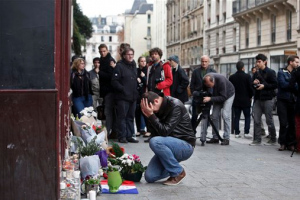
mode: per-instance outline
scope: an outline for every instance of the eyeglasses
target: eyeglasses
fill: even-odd
[[[128,56],[134,56],[134,54],[125,54]]]

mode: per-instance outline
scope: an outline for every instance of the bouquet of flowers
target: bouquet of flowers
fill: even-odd
[[[95,130],[96,134],[97,134],[101,133],[104,129],[104,126],[102,125],[94,125],[91,127]]]
[[[121,174],[123,174],[127,173],[127,174],[139,172],[144,172],[146,169],[141,162],[141,161],[138,155],[132,154],[132,155],[124,153],[123,156],[116,158],[117,163],[118,163],[121,168]]]

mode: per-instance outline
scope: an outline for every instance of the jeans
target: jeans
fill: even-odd
[[[177,138],[171,137],[165,137],[157,136],[150,139],[149,143],[150,147],[155,154],[150,161],[148,165],[147,169],[145,173],[145,180],[150,183],[152,183],[158,180],[163,179],[170,176],[175,177],[179,175],[183,171],[183,167],[178,163],[185,160],[191,157],[193,153],[193,149],[192,145],[185,141]]]
[[[118,100],[117,103],[117,119],[116,123],[117,129],[118,139],[123,139],[132,138],[134,134],[134,120],[136,105],[136,101],[132,102],[122,100]]]
[[[213,109],[211,117],[211,119],[215,126],[218,131],[219,129],[219,118],[221,113],[221,109],[223,109],[222,113],[222,117],[224,121],[224,131],[223,138],[228,140],[230,139],[231,129],[231,124],[232,106],[235,95],[233,95],[233,96],[229,98],[223,103],[214,103],[213,105]],[[214,130],[212,131],[213,137],[213,138],[218,139],[218,138]]]
[[[79,119],[81,116],[80,111],[82,111],[85,107],[89,107],[92,106],[93,101],[92,99],[92,95],[88,95],[88,98],[87,98],[84,96],[78,97],[74,97],[72,98],[73,104],[73,112],[74,116],[78,115]]]
[[[137,132],[141,131],[145,131],[146,124],[144,116],[141,110],[140,104],[138,102],[136,105],[135,117],[136,125]]]
[[[110,134],[113,126],[115,115],[115,103],[114,94],[112,93],[108,93],[104,98],[104,111],[106,118],[106,127],[108,135]]]
[[[277,111],[280,125],[279,136],[279,144],[289,146],[295,144],[296,142],[295,113],[295,103],[290,102],[280,99],[278,99],[277,104]]]
[[[251,117],[250,116],[250,107],[233,107],[234,113],[234,125],[235,133],[236,135],[240,134],[239,125],[239,123],[242,110],[243,112],[243,113],[245,117],[245,121],[244,132],[245,134],[249,134],[250,126]]]
[[[253,113],[254,111],[254,140],[258,142],[261,142],[261,120],[262,114],[265,114],[266,119],[266,123],[267,123],[270,136],[273,141],[276,141],[276,132],[272,113],[274,100],[256,100],[254,104]]]

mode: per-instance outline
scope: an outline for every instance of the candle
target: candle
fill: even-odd
[[[92,190],[90,191],[89,192],[89,200],[96,200],[96,191]]]
[[[60,189],[65,189],[66,187],[66,183],[62,182],[60,184]]]

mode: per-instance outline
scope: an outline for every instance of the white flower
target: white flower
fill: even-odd
[[[91,107],[86,108],[88,112],[90,112],[94,111],[94,109],[91,105]]]
[[[128,158],[128,154],[126,153],[124,154],[119,158],[123,159],[126,158],[127,159]]]
[[[93,117],[97,117],[97,113],[93,111],[92,114]]]
[[[133,161],[131,160],[127,160],[128,167],[129,166],[131,166]]]

